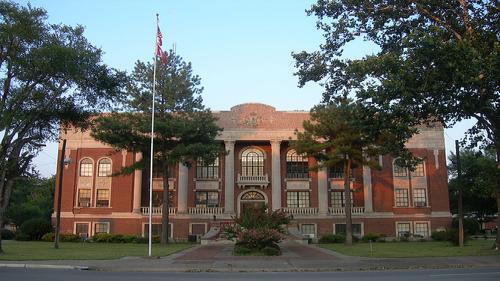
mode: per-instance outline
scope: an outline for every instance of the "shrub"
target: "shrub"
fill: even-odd
[[[19,230],[20,233],[24,234],[24,237],[27,237],[29,241],[30,240],[40,240],[44,234],[51,232],[51,227],[49,222],[43,219],[38,218],[34,218],[26,221],[22,224]]]
[[[459,234],[458,229],[454,229],[454,228],[448,231],[447,232],[447,240],[451,242],[453,245],[458,246],[459,244]],[[468,241],[470,237],[468,233],[464,231],[464,244]]]
[[[345,236],[340,234],[325,234],[319,239],[319,243],[343,243],[345,240]]]
[[[55,238],[55,234],[52,232],[48,233],[47,233],[42,236],[41,240],[45,242],[53,242]]]
[[[435,241],[444,241],[448,240],[448,233],[445,231],[435,231],[431,233],[431,239]]]
[[[135,241],[135,243],[141,244],[145,244],[148,243],[149,240],[148,237],[137,237]]]
[[[59,237],[60,242],[77,242],[81,241],[80,237],[78,235],[70,233],[61,233]]]
[[[14,239],[18,241],[27,241],[32,240],[29,235],[26,234],[18,231],[17,233],[16,231],[15,237]]]
[[[279,247],[278,248],[270,246],[266,246],[260,251],[264,254],[268,256],[277,256],[281,254]]]
[[[10,240],[14,239],[15,235],[16,234],[12,231],[7,229],[1,229],[1,234],[2,240]]]
[[[234,254],[237,255],[247,255],[251,253],[252,251],[251,249],[245,246],[240,244],[236,244],[234,247]]]
[[[378,240],[380,237],[380,235],[376,233],[369,233],[365,234],[362,238],[363,243],[364,242],[368,242],[370,241],[374,242],[378,241]]]
[[[92,241],[95,242],[102,243],[102,242],[106,243],[110,243],[112,240],[113,236],[112,234],[104,233],[97,233],[99,234],[95,234],[92,238]]]
[[[464,218],[463,221],[464,233],[468,235],[477,235],[480,231],[480,225],[479,223],[476,219],[472,218]],[[454,218],[452,222],[452,228],[454,229],[458,229],[458,218]]]

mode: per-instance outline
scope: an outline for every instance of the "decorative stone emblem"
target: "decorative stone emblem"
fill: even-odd
[[[262,117],[257,114],[256,112],[253,112],[248,115],[249,116],[244,117],[240,120],[239,125],[242,126],[248,127],[255,128],[259,125],[262,124]]]

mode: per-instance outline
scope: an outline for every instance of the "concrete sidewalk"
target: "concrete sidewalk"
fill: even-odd
[[[436,268],[490,267],[500,267],[500,255],[490,256],[466,257],[418,258],[369,258],[345,256],[331,251],[319,248],[313,245],[302,245],[292,242],[284,242],[282,246],[282,256],[276,257],[243,257],[231,256],[232,245],[220,245],[196,246],[185,251],[161,258],[127,257],[115,260],[64,260],[12,262],[0,261],[0,267],[18,267],[23,264],[27,267],[48,267],[52,265],[58,267],[64,266],[68,268],[73,268],[109,271],[140,271],[163,272],[253,272],[304,271],[346,271]]]

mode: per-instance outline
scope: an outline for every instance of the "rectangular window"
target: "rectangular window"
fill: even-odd
[[[75,226],[75,234],[83,238],[88,238],[89,236],[89,224],[87,223],[76,223]]]
[[[91,190],[89,189],[79,189],[78,192],[78,207],[90,207]]]
[[[424,207],[427,205],[426,198],[426,190],[422,188],[417,188],[413,189],[413,198],[414,206],[417,207]]]
[[[411,176],[414,177],[423,177],[424,175],[424,167],[423,163],[420,163],[416,165],[415,170],[411,172]]]
[[[287,162],[286,165],[286,178],[293,179],[305,179],[309,178],[309,173],[308,162]]]
[[[315,224],[303,224],[300,226],[301,232],[303,235],[307,235],[311,238],[317,237],[316,236],[316,228]]]
[[[109,223],[105,222],[103,223],[95,223],[94,230],[94,234],[103,233],[109,233]]]
[[[98,188],[97,193],[96,207],[109,207],[110,190],[106,189],[99,189]]]
[[[196,168],[196,177],[199,179],[218,179],[219,177],[219,161],[217,157],[214,162],[210,164],[204,161],[200,157],[197,161]]]
[[[196,235],[204,235],[206,231],[206,225],[201,223],[195,223],[191,224],[191,234]]]
[[[345,200],[344,191],[338,190],[332,190],[331,193],[331,204],[333,208],[338,208],[345,207]],[[353,206],[353,199],[352,195],[353,195],[351,192],[351,206]]]
[[[406,189],[396,189],[395,192],[395,203],[396,207],[408,207],[409,205],[408,190]]]
[[[346,231],[346,224],[335,224],[335,234],[340,234],[345,235]],[[352,226],[352,231],[353,235],[358,236],[358,237],[362,235],[361,228],[361,224],[353,223]]]
[[[397,223],[397,236],[400,237],[409,237],[411,233],[411,229],[409,221],[404,223]]]
[[[307,191],[302,191],[298,192],[287,192],[287,207],[292,208],[303,208],[308,207],[310,206],[309,199],[309,192]]]
[[[415,236],[421,237],[423,238],[427,238],[429,235],[428,223],[426,222],[416,222],[414,232]]]
[[[219,196],[218,192],[205,192],[198,191],[196,194],[195,207],[200,208],[204,208],[219,207]]]
[[[394,163],[393,167],[393,171],[394,177],[407,177],[407,170],[409,170],[405,167],[400,166],[395,163]]]
[[[152,236],[161,236],[161,224],[157,224],[153,223],[152,226]],[[144,224],[144,237],[149,237],[149,224]]]
[[[104,159],[100,161],[98,165],[98,176],[101,177],[107,177],[111,176],[111,161],[106,159]]]

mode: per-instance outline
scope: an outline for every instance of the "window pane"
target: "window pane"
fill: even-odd
[[[78,194],[78,207],[90,207],[91,190],[89,189],[79,189]]]
[[[99,189],[98,188],[97,193],[96,207],[109,207],[109,205],[110,191],[107,189]]]
[[[98,176],[100,177],[104,177],[111,176],[111,161],[108,159],[106,158],[99,161],[98,170]]]
[[[195,203],[195,207],[202,208],[215,207],[219,207],[219,196],[218,192],[207,192],[203,191],[201,192],[199,191],[195,193],[196,198]]]
[[[308,178],[309,176],[308,161],[307,157],[303,155],[299,155],[293,150],[289,150],[286,156],[286,170],[287,174],[286,177],[289,178]]]
[[[415,170],[411,172],[412,177],[423,177],[424,175],[424,167],[423,163],[419,163],[415,168]]]
[[[196,177],[199,178],[204,179],[202,178],[209,179],[217,179],[219,176],[219,160],[217,157],[213,163],[204,163],[206,162],[202,160],[204,159],[199,158],[197,161],[196,169],[196,173],[197,173]]]
[[[94,232],[95,234],[100,233],[107,233],[109,232],[108,225],[110,224],[106,223],[96,223],[95,226],[95,230]]]
[[[393,171],[394,177],[406,177],[407,175],[407,169],[406,167],[402,167],[396,164],[396,162],[394,162],[393,167]]]
[[[415,223],[415,233],[413,233],[417,236],[423,237],[424,238],[428,237],[428,223]]]
[[[91,177],[93,174],[93,164],[91,159],[85,158],[80,163],[80,176],[85,177]]]
[[[398,222],[397,227],[398,236],[409,236],[410,234],[410,223],[399,223]]]
[[[335,234],[341,234],[345,235],[346,231],[346,224],[335,224]],[[352,226],[352,234],[357,236],[361,236],[361,224],[357,223],[353,223]]]
[[[241,162],[242,170],[242,176],[260,176],[264,175],[264,157],[263,153],[259,150],[253,149],[248,149],[244,151],[243,150]]]
[[[426,198],[426,194],[425,189],[421,188],[417,188],[413,190],[413,197],[414,205],[417,207],[424,207],[427,205]]]
[[[396,189],[395,191],[396,203],[396,207],[407,207],[409,206],[408,191],[407,189]]]
[[[302,224],[301,227],[301,233],[307,235],[311,234],[315,236],[316,232],[315,229],[315,225],[313,224]]]
[[[161,224],[152,223],[152,236],[161,236]],[[147,223],[148,224],[144,224],[144,237],[149,237],[149,224]]]
[[[88,223],[76,223],[75,231],[75,235],[76,234],[82,237],[89,237],[89,227]]]

